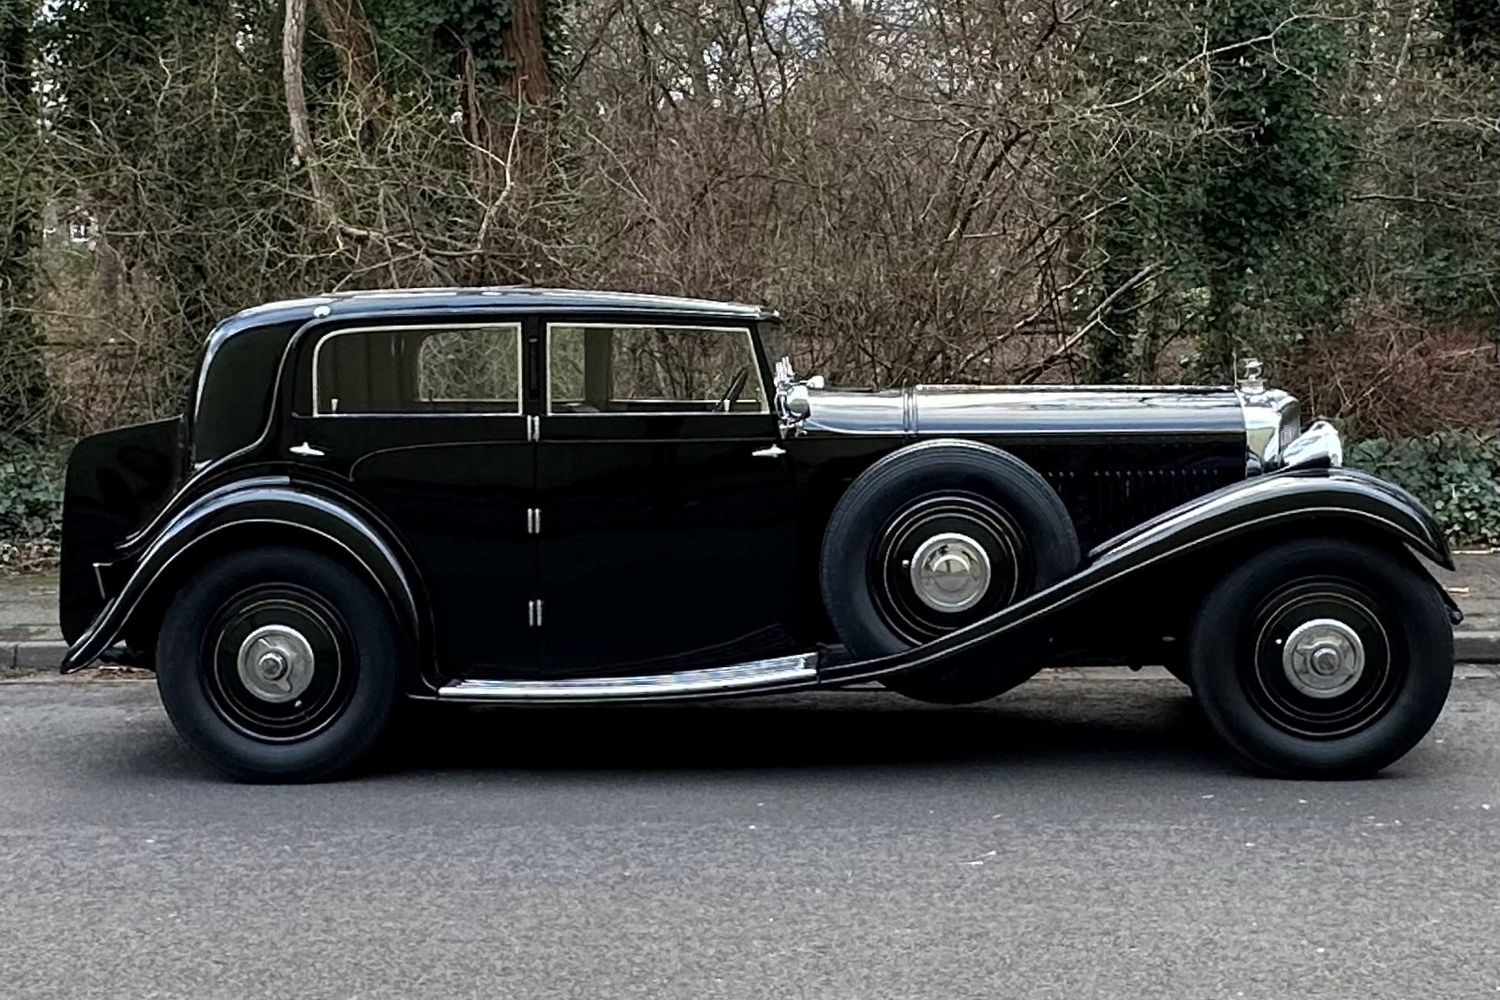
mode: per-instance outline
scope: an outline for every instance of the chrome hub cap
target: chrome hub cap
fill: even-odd
[[[1294,629],[1286,639],[1282,652],[1282,663],[1287,679],[1299,692],[1312,698],[1329,699],[1346,693],[1357,683],[1363,673],[1365,662],[1364,645],[1357,632],[1344,622],[1330,618],[1317,618],[1305,622]]]
[[[981,545],[968,536],[954,532],[947,532],[930,537],[920,545],[911,560],[910,569],[912,586],[918,598],[929,607],[940,612],[951,613],[963,611],[979,602],[989,588],[991,573],[989,557]]]
[[[315,658],[312,645],[302,633],[287,625],[272,624],[257,628],[246,636],[240,646],[237,657],[238,675],[246,690],[260,700],[271,703],[285,703],[299,698],[307,689],[314,676]]]

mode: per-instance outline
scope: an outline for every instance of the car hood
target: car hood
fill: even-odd
[[[1225,438],[1244,437],[1245,425],[1240,396],[1230,387],[1018,386],[922,385],[902,389],[880,390],[813,389],[808,394],[810,412],[801,429],[807,434],[898,434],[912,436],[985,435],[1049,438],[1071,434],[1106,435],[1201,435]]]

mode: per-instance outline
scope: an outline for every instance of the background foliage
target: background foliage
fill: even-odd
[[[48,448],[100,427],[177,410],[201,338],[218,318],[260,301],[339,288],[512,282],[587,285],[765,301],[784,310],[799,366],[847,382],[887,385],[916,381],[1224,381],[1247,353],[1352,437],[1387,440],[1500,426],[1500,15],[1493,0],[914,0],[650,3],[628,0],[0,0],[0,437],[12,448]],[[1401,453],[1415,463],[1448,460],[1416,443]],[[1494,477],[1494,466],[1474,461],[1465,475]]]
[[[1423,500],[1443,523],[1451,541],[1500,545],[1500,436],[1457,432],[1397,440],[1371,439],[1357,443],[1348,456],[1349,463],[1399,484]]]
[[[54,556],[58,545],[62,503],[62,475],[64,456],[60,451],[13,447],[0,453],[0,568],[32,568],[44,564]]]

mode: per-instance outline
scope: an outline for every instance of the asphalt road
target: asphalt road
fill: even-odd
[[[1053,997],[1493,997],[1500,983],[1500,680],[1461,680],[1433,737],[1383,778],[1357,783],[1297,783],[1246,776],[1218,749],[1179,686],[1169,681],[1042,680],[980,709],[930,709],[884,694],[843,694],[689,707],[444,714],[407,727],[393,761],[361,780],[317,787],[246,787],[217,782],[176,743],[148,682],[0,684],[0,997],[376,998]]]

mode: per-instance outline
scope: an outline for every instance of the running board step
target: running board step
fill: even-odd
[[[809,686],[817,681],[817,653],[806,653],[715,668],[643,676],[567,679],[552,681],[528,680],[461,680],[442,686],[438,692],[438,699],[447,701],[514,702],[636,700],[726,694],[741,690]]]

